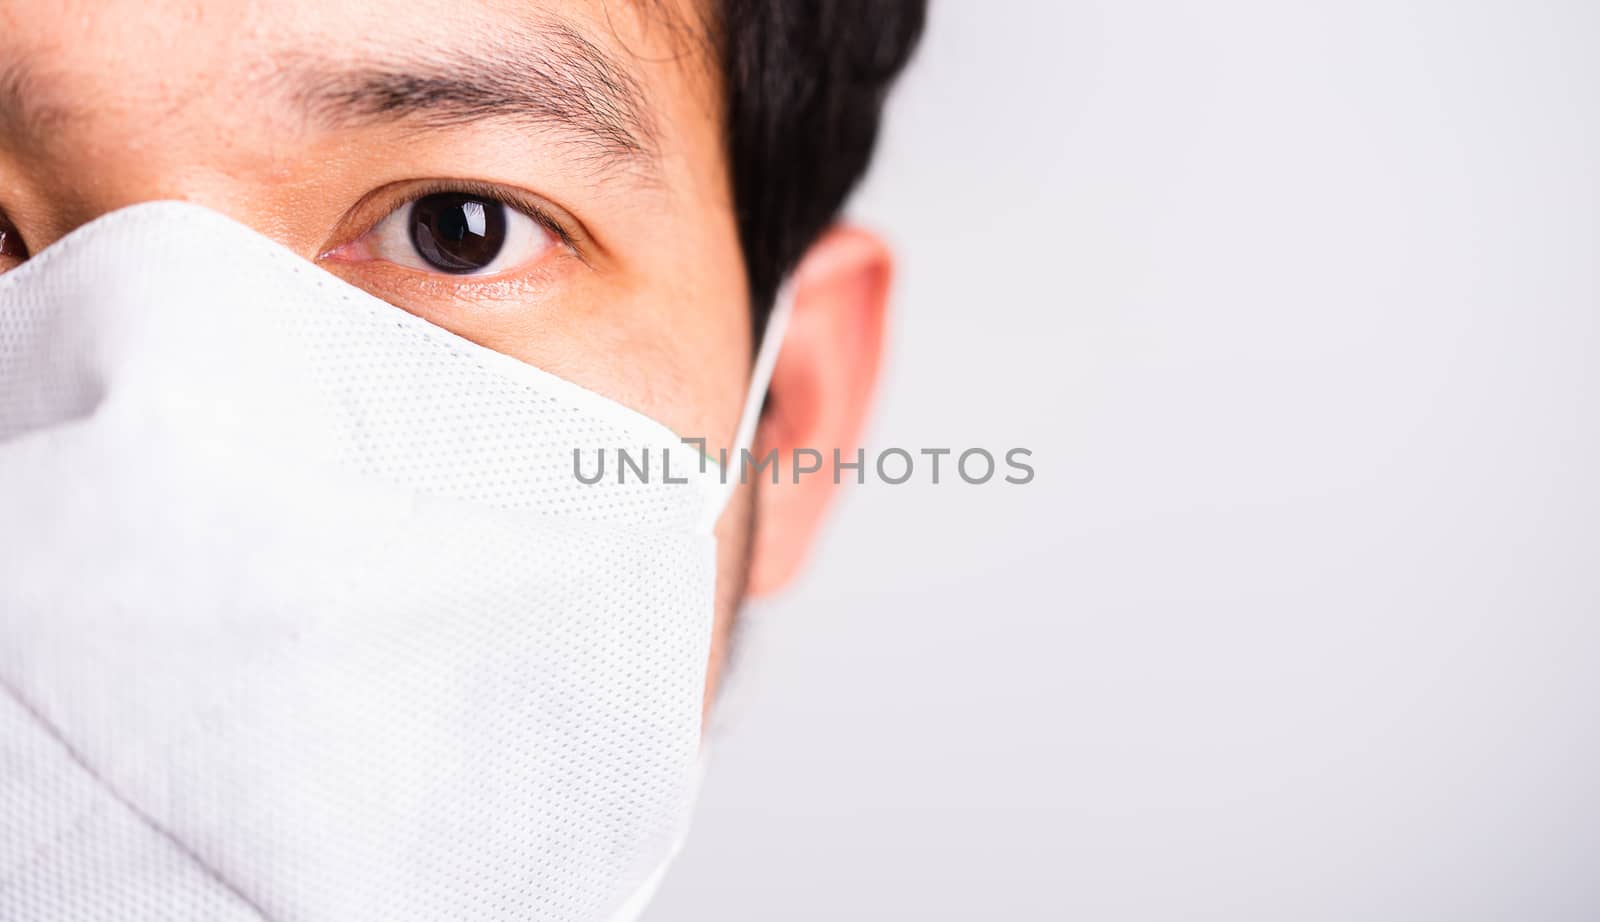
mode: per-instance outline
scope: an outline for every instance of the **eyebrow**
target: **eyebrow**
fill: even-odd
[[[492,120],[560,131],[598,167],[643,168],[648,177],[659,167],[658,131],[645,89],[635,75],[592,41],[559,20],[547,20],[532,28],[504,29],[455,49],[422,48],[410,55],[385,53],[369,63],[352,63],[298,51],[275,55],[270,77],[259,87],[268,95],[284,95],[313,125],[333,129],[392,122],[433,130]],[[0,60],[0,134],[47,137],[54,125],[79,113],[83,102],[51,97],[48,83],[22,62]]]
[[[424,128],[442,128],[488,120],[504,120],[566,132],[600,161],[652,164],[657,158],[657,134],[645,92],[637,79],[599,46],[564,24],[547,22],[536,30],[511,30],[451,52],[431,51],[411,57],[389,58],[380,63],[354,66],[295,55],[283,61],[274,82],[286,81],[292,96],[318,123],[331,126],[407,120]]]

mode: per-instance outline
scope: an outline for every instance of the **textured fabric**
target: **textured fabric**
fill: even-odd
[[[337,280],[235,222],[191,205],[156,202],[122,210],[79,229],[0,281],[0,919],[565,920],[604,918],[653,876],[681,832],[690,796],[712,619],[715,546],[708,530],[724,492],[672,432],[616,403],[454,336]],[[649,452],[651,478],[583,484],[573,472],[572,449]],[[663,483],[663,463],[690,484]]]

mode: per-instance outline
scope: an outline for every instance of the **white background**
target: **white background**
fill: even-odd
[[[1600,311],[1599,4],[1520,2],[935,2],[929,35],[893,107],[879,161],[852,213],[889,233],[905,254],[892,353],[868,447],[1032,448],[1035,483],[869,485],[848,491],[804,580],[784,599],[755,608],[693,837],[648,920],[1131,919],[1600,920]]]

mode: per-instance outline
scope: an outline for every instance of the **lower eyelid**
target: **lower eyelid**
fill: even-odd
[[[534,260],[528,271],[474,277],[425,273],[381,261],[364,266],[347,266],[333,270],[348,282],[393,305],[463,335],[480,323],[523,322],[532,313],[544,313],[577,264],[558,252],[557,258]]]

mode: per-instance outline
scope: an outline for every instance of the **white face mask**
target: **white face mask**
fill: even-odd
[[[731,488],[670,430],[601,396],[459,338],[342,282],[239,224],[193,205],[151,202],[87,224],[0,280],[0,919],[582,920],[636,912],[681,835],[692,797],[715,586],[714,524]],[[779,310],[762,347],[738,439],[747,444],[784,324]],[[617,449],[649,458],[649,483],[616,474]],[[574,475],[574,448],[592,475],[597,451],[607,452],[607,477],[590,486]]]

